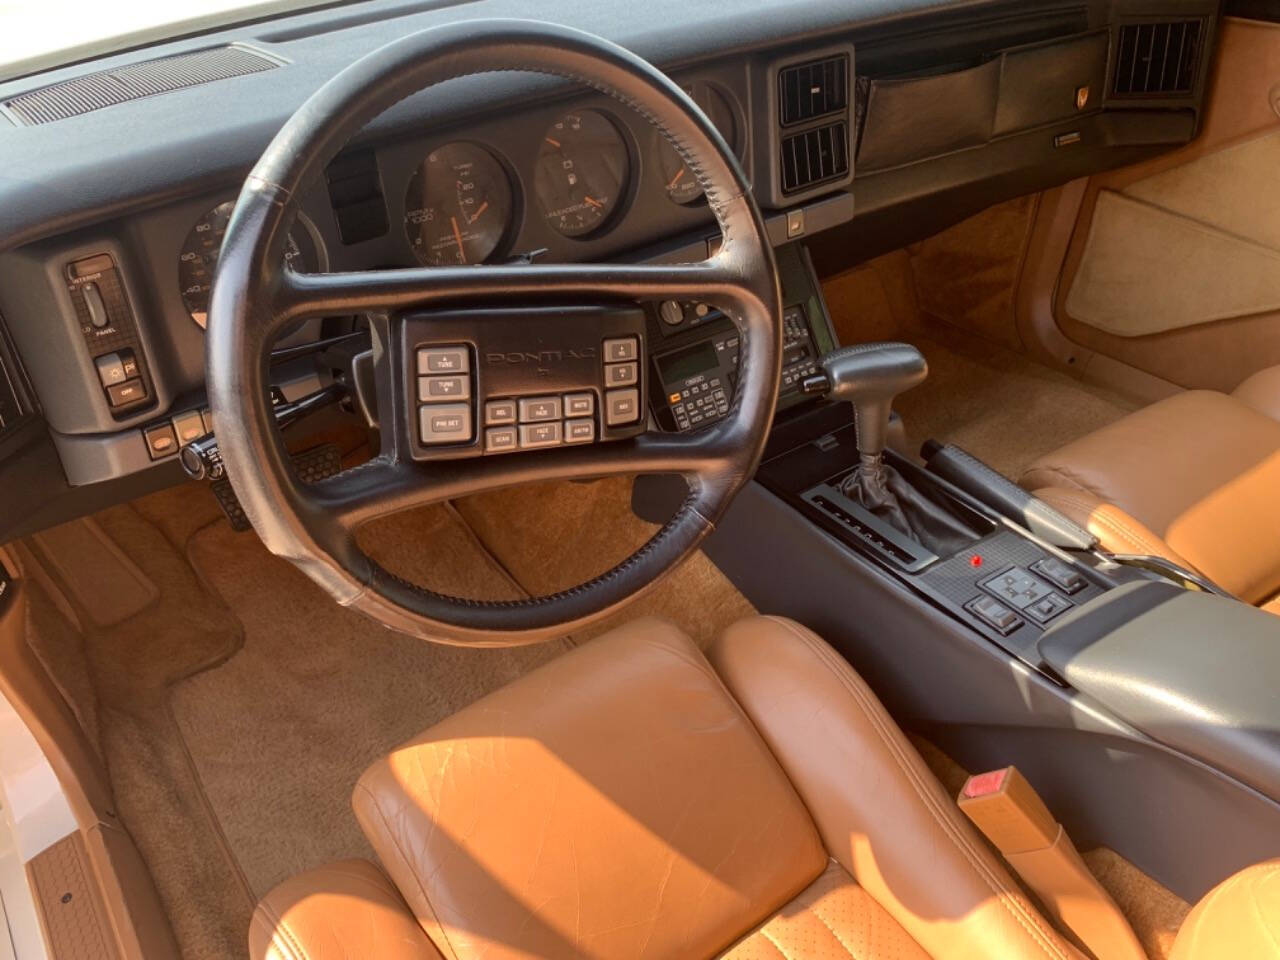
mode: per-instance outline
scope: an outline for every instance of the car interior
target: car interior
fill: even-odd
[[[0,959],[276,960],[554,957],[1157,960],[1280,958],[1280,6],[1272,0],[741,0],[726,4],[487,0],[351,0],[260,4],[119,37],[0,72]]]

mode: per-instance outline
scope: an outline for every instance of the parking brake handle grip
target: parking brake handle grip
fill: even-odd
[[[1078,550],[1092,550],[1098,543],[1097,538],[1048,504],[1034,496],[980,460],[955,445],[941,446],[930,441],[923,452],[929,470],[1030,531],[1043,540],[1060,548]]]

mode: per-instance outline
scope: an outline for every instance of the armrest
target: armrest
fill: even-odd
[[[1280,697],[1276,696],[1276,677],[1280,675],[1280,618],[1238,601],[1155,582],[1141,582],[1114,589],[1061,619],[1039,639],[1039,653],[1065,680],[1150,737],[1201,760],[1276,799],[1280,799]]]

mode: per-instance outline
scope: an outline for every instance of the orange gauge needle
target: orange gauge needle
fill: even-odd
[[[481,216],[488,206],[488,201],[484,201],[476,211],[474,215],[468,218],[468,223],[472,224]]]
[[[466,264],[466,259],[464,246],[460,231],[456,217],[450,217],[453,233],[459,252],[461,263]]]
[[[675,176],[667,185],[668,190],[672,189],[680,180],[686,172],[686,168],[682,166]]]
[[[558,141],[550,137],[545,137],[546,142],[557,148],[561,148],[561,143]]]
[[[586,203],[599,209],[603,209],[604,205],[600,202],[589,196],[584,196],[584,200]]]

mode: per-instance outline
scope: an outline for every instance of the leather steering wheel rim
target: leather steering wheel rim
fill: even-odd
[[[452,24],[409,35],[363,57],[322,86],[279,131],[246,180],[227,227],[210,308],[207,338],[207,381],[218,441],[233,489],[267,549],[293,562],[334,599],[395,630],[436,642],[477,646],[503,646],[543,641],[582,629],[616,612],[680,564],[708,535],[760,461],[777,398],[781,355],[781,297],[772,249],[745,176],[724,140],[685,93],[653,66],[613,43],[577,30],[534,21],[492,20]],[[703,188],[724,237],[718,252],[700,263],[667,265],[545,264],[411,268],[328,274],[296,274],[282,267],[293,200],[361,127],[399,101],[445,80],[494,70],[552,74],[588,85],[640,113],[671,141]],[[496,300],[552,305],[587,296],[603,301],[704,300],[726,312],[742,333],[737,390],[727,417],[693,434],[645,433],[628,440],[465,460],[414,462],[405,454],[404,376],[385,354],[377,364],[383,448],[372,461],[316,484],[305,484],[295,475],[268,402],[268,356],[275,333],[298,319],[361,312],[369,315],[376,339],[392,345],[400,311]],[[378,565],[357,546],[355,530],[373,518],[453,497],[535,481],[646,473],[680,473],[690,485],[689,495],[668,523],[628,559],[587,583],[549,596],[515,601],[482,601],[446,596],[406,582]]]

